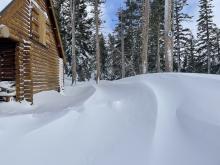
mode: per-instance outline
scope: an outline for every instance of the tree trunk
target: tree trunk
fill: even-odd
[[[219,30],[217,30],[216,38],[217,46],[217,56],[219,60],[220,58],[220,51],[219,38]]]
[[[76,46],[75,30],[75,0],[72,0],[70,1],[71,5],[71,19],[72,33],[71,31],[72,35],[72,86],[75,82],[76,83],[77,76],[76,65],[76,48],[75,44]]]
[[[219,39],[220,35],[219,37],[220,33],[220,32],[218,29],[217,32],[217,58],[219,62],[220,58],[220,48],[219,41],[220,43]],[[217,74],[220,74],[220,66],[219,64]]]
[[[210,39],[210,33],[209,29],[210,31],[209,27],[209,23],[207,19],[206,22],[206,28],[207,32],[206,30],[207,44],[207,71],[209,75],[211,72],[211,53],[210,46],[211,48]],[[208,12],[206,8],[206,18],[208,18]]]
[[[100,80],[100,51],[99,36],[99,15],[98,4],[98,0],[95,0],[95,10],[94,8],[95,12],[95,16],[96,32],[96,68],[97,72],[96,79],[96,83],[98,84]]]
[[[166,72],[173,72],[173,42],[172,25],[172,2],[174,1],[170,0],[165,0],[165,68]]]
[[[179,73],[181,70],[181,60],[180,55],[181,53],[180,48],[181,50],[180,45],[180,31],[179,27],[180,27],[179,17],[180,17],[177,9],[178,7],[177,8],[177,3],[175,0],[175,10],[176,8],[175,13],[176,19],[175,17],[176,29],[176,34],[177,32],[176,37],[176,41],[177,53],[176,51],[177,55],[177,64],[178,68],[177,69]]]
[[[143,17],[142,32],[142,44],[141,61],[141,69],[142,67],[141,71],[143,75],[144,74],[148,72],[148,46],[149,32],[148,34],[149,28],[149,19],[150,9],[150,5],[149,0],[144,0],[143,5],[143,12],[142,19]]]
[[[211,72],[211,54],[210,45],[209,32],[206,33],[208,34],[207,37],[208,38],[207,41],[208,39],[207,44],[207,49],[208,63],[207,65],[208,69],[208,74],[212,73]]]
[[[122,72],[122,78],[125,78],[125,58],[124,43],[124,31],[123,20],[124,22],[123,17],[123,13],[121,13],[121,58],[122,62],[121,60],[122,64],[122,68],[120,69],[122,69],[121,74]],[[122,9],[121,12],[123,12]]]
[[[220,57],[220,51],[219,38],[219,30],[217,29],[216,39],[218,40],[216,40],[217,44],[217,58],[219,61]],[[217,73],[219,74],[220,69],[220,65]]]
[[[161,70],[160,69],[161,62],[160,64],[160,20],[159,23],[157,31],[157,38],[158,36],[157,41],[157,56],[156,67],[158,74]]]

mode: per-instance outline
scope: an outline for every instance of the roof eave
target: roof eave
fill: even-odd
[[[57,48],[61,51],[60,52],[65,64],[66,64],[66,58],[63,46],[61,37],[59,28],[55,13],[55,11],[53,5],[52,0],[48,0],[49,2],[49,9],[51,9],[52,15],[54,22],[55,26],[56,36],[58,41],[57,41],[59,45],[59,48]]]

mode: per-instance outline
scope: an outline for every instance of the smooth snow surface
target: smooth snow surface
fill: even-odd
[[[118,81],[110,82],[102,81],[99,87],[92,83],[80,84],[74,87],[65,87],[65,97],[55,92],[44,92],[36,95],[34,107],[26,103],[0,103],[0,163],[4,165],[114,165],[220,165],[220,110],[219,105],[220,91],[220,80],[219,76],[192,74],[151,74],[144,76],[139,76]]]
[[[4,10],[13,0],[0,0],[0,12]]]

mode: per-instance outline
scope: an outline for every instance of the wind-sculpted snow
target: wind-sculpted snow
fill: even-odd
[[[219,106],[220,90],[220,78],[217,76],[190,74],[154,74],[134,77],[112,82],[103,81],[99,86],[91,83],[80,84],[75,87],[66,86],[66,91],[63,96],[55,92],[45,92],[35,95],[35,106],[31,106],[26,103],[0,103],[0,160],[1,164],[8,165],[16,164],[17,165],[78,165],[220,165],[220,160],[219,156],[220,150],[220,111]]]

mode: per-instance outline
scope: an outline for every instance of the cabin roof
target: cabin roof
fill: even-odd
[[[52,0],[47,0],[49,6],[48,6],[50,10],[49,11],[49,15],[51,16],[53,25],[54,25],[54,29],[56,34],[56,39],[59,45],[58,49],[59,49],[60,52],[65,64],[66,64],[66,57],[64,52],[63,45],[61,37],[59,28],[58,23],[56,17],[55,11],[54,9]]]
[[[57,46],[58,49],[60,54],[64,61],[64,63],[66,63],[66,59],[64,51],[61,37],[58,24],[55,13],[55,10],[54,9],[52,0],[46,0],[46,2],[48,6],[49,12],[49,16],[51,19],[56,38],[56,41],[58,45]],[[0,15],[1,15],[5,14],[3,12],[7,10],[12,3],[16,1],[17,0],[0,0],[1,1],[0,6]],[[34,1],[36,0],[31,0]]]
[[[11,4],[13,0],[1,0],[0,7],[0,13],[5,9]]]

